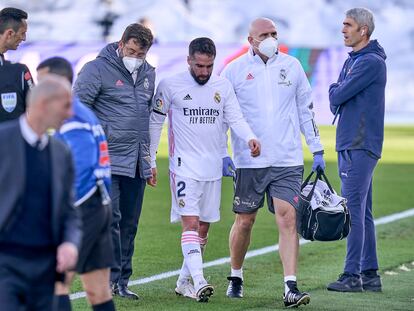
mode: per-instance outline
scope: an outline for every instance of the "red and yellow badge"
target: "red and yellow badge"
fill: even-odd
[[[221,97],[219,92],[216,92],[214,96],[214,99],[217,104],[219,104],[221,101]]]
[[[161,111],[163,106],[163,102],[161,98],[157,98],[155,102],[155,108],[160,111]]]

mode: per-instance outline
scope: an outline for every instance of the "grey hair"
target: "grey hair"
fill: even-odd
[[[359,27],[366,26],[368,29],[367,34],[369,38],[373,32],[375,28],[375,23],[373,13],[369,10],[365,8],[355,8],[348,10],[346,13],[346,17],[351,18],[357,23]]]

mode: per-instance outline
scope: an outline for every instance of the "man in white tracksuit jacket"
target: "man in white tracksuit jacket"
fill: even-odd
[[[310,294],[298,291],[296,283],[296,272],[298,252],[298,239],[296,231],[296,208],[298,204],[303,173],[303,155],[300,132],[305,136],[307,145],[314,156],[313,170],[319,168],[324,169],[323,150],[317,128],[313,119],[311,92],[311,88],[302,67],[297,59],[277,50],[277,34],[274,22],[265,18],[260,18],[252,22],[248,39],[251,47],[247,53],[229,64],[222,73],[232,84],[246,120],[261,143],[261,156],[256,158],[250,157],[250,152],[245,143],[232,133],[232,143],[236,172],[236,184],[233,210],[237,215],[230,234],[231,273],[227,296],[231,298],[241,298],[243,294],[243,275],[242,266],[250,241],[251,231],[258,209],[263,206],[265,194],[267,195],[270,211],[275,214],[279,232],[279,250],[284,272],[285,291],[284,302],[286,307],[293,307],[309,303]]]

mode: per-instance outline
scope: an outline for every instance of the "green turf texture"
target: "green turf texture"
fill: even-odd
[[[387,270],[398,271],[397,275],[383,275],[384,293],[366,293],[344,294],[332,293],[325,290],[325,285],[335,279],[342,270],[345,247],[345,241],[324,243],[318,242],[309,243],[301,247],[300,252],[298,277],[300,289],[311,292],[311,304],[302,308],[308,310],[414,310],[414,272],[400,272],[397,267],[405,262],[413,270],[411,263],[414,259],[414,217],[379,226],[377,231],[379,259],[382,273]],[[241,300],[229,300],[225,296],[229,266],[225,265],[205,269],[205,275],[215,287],[216,291],[210,302],[204,305],[188,299],[176,297],[173,291],[176,277],[132,287],[142,298],[138,301],[126,301],[119,298],[115,299],[117,310],[258,310],[283,309],[283,302],[281,298],[283,290],[283,277],[281,263],[277,253],[272,253],[247,260],[245,264],[245,298]],[[168,177],[167,140],[164,132],[160,146],[157,163],[159,175],[158,185],[155,189],[147,188],[137,237],[135,243],[135,255],[133,261],[134,273],[131,280],[137,279],[180,268],[182,261],[180,242],[180,225],[169,224],[170,200]],[[385,132],[384,151],[375,173],[373,189],[374,193],[374,214],[376,218],[406,210],[414,207],[414,126],[387,126]],[[204,262],[229,256],[228,245],[228,234],[234,218],[231,207],[233,193],[231,180],[227,178],[223,180],[221,214],[221,222],[212,225]],[[276,244],[278,240],[274,217],[264,208],[259,213],[254,229],[250,250]],[[326,172],[335,189],[339,192],[339,179],[337,175],[337,163],[334,149],[335,141],[335,129],[331,126],[320,127],[321,138],[325,148]],[[73,301],[73,310],[90,310],[84,298]],[[311,155],[305,146],[305,175],[309,172],[311,165]],[[72,287],[72,292],[83,290],[78,279]]]

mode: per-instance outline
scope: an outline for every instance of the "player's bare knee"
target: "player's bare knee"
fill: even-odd
[[[291,206],[287,207],[281,208],[276,209],[276,215],[277,223],[279,227],[290,228],[295,228],[296,226],[296,213],[295,209]]]
[[[236,220],[236,224],[239,230],[240,230],[247,233],[251,231],[252,228],[255,221],[255,214],[238,214]]]
[[[85,288],[85,291],[89,301],[92,305],[100,304],[112,299],[112,296],[110,291],[109,286],[101,287],[103,286],[92,286]]]

